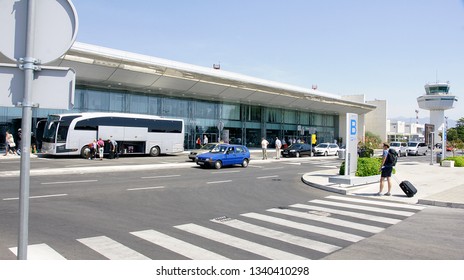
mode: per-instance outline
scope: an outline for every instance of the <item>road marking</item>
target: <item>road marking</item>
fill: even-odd
[[[401,221],[400,219],[396,219],[366,214],[362,213],[347,211],[340,210],[317,206],[302,204],[292,204],[294,205],[290,205],[290,207],[300,208],[308,210],[316,211],[320,211],[334,214],[357,218],[372,221],[380,222],[388,224],[395,224]]]
[[[211,174],[219,174],[234,173],[238,173],[241,171],[237,170],[235,171],[221,171],[211,172]]]
[[[54,195],[49,195],[35,196],[31,196],[28,198],[33,199],[38,198],[42,198],[57,197],[66,196],[69,194],[56,194]],[[5,201],[12,200],[19,200],[19,197],[15,197],[17,198],[6,198],[2,199]]]
[[[284,167],[275,167],[271,168],[263,168],[264,171],[271,170],[284,169]]]
[[[283,260],[302,260],[306,258],[293,254],[280,250],[256,243],[243,239],[217,231],[209,229],[208,228],[193,224],[185,224],[174,227],[202,237],[237,248],[259,255],[263,256],[270,259]]]
[[[170,178],[175,177],[179,177],[182,175],[165,175],[163,176],[157,176],[143,177],[140,178],[144,179],[149,179],[164,178]]]
[[[379,213],[390,214],[409,217],[415,214],[414,212],[410,212],[397,210],[392,210],[383,208],[364,206],[351,204],[334,202],[330,201],[318,200],[312,200],[311,203],[321,204],[326,205],[338,207],[342,207],[347,208],[361,210],[370,211]]]
[[[149,260],[149,258],[121,244],[105,236],[99,236],[95,237],[76,239],[78,241],[111,260]]]
[[[159,189],[165,188],[165,186],[157,186],[155,187],[148,187],[134,188],[130,188],[126,190],[128,191],[133,191],[144,190]]]
[[[309,249],[325,253],[331,253],[337,250],[341,249],[341,247],[334,245],[329,244],[293,235],[283,232],[274,230],[244,222],[239,220],[233,219],[221,220],[213,219],[211,221],[229,226],[238,229],[258,235],[263,236]]]
[[[99,180],[81,180],[79,181],[69,181],[53,182],[47,182],[41,183],[41,185],[45,185],[62,184],[68,184],[79,183],[83,183],[96,182]]]
[[[28,245],[27,248],[27,260],[66,260],[66,258],[65,258],[56,251],[47,245],[42,243],[43,244]],[[17,256],[17,252],[18,248],[16,247],[11,247],[10,250],[11,251]]]
[[[279,175],[274,175],[270,176],[267,176],[257,177],[257,179],[261,179],[274,178],[279,177]]]
[[[228,258],[192,244],[183,241],[178,239],[164,234],[154,230],[146,230],[144,231],[131,232],[131,234],[157,245],[165,248],[179,254],[184,256],[193,260],[228,260]]]
[[[284,163],[287,165],[301,165],[301,163],[295,163],[289,162],[291,163]]]
[[[260,214],[256,213],[247,213],[245,214],[240,214],[243,216],[260,220],[297,229],[315,233],[327,236],[352,242],[357,242],[365,238],[364,237],[352,234],[342,232],[310,225],[291,221],[284,219],[274,217]]]
[[[394,207],[399,208],[403,208],[417,210],[422,210],[426,208],[427,207],[416,205],[404,204],[402,203],[390,202],[374,200],[368,200],[356,198],[349,197],[329,196],[325,198],[332,199],[333,199],[345,201],[356,202],[360,203],[378,205]]]
[[[216,184],[225,183],[232,182],[232,180],[225,180],[221,181],[214,181],[208,182],[205,184]]]
[[[273,208],[273,209],[266,210],[270,212],[278,213],[290,216],[311,220],[317,221],[344,227],[351,228],[371,233],[378,233],[384,230],[384,228],[357,223],[343,220],[330,217],[322,216],[314,214],[296,211],[287,209],[283,209]]]

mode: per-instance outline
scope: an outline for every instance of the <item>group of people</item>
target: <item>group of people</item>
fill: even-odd
[[[4,156],[6,156],[10,154],[14,154],[21,155],[21,151],[22,131],[20,127],[17,132],[17,137],[15,142],[15,136],[11,133],[8,131],[6,131],[5,136],[5,152]],[[31,143],[30,150],[33,154],[37,152],[36,138],[33,132],[31,132]]]
[[[196,143],[197,148],[199,148],[203,145],[204,145],[208,144],[209,140],[206,134],[205,136],[204,134],[203,141],[200,139],[200,137],[197,138]]]
[[[105,141],[103,141],[101,137],[97,140],[95,139],[94,141],[88,144],[89,149],[90,151],[88,159],[93,160],[91,159],[96,159],[97,153],[98,151],[98,156],[100,160],[103,160],[104,156],[104,151]],[[118,145],[116,141],[110,138],[107,142],[109,146],[109,159],[119,158],[118,147]]]
[[[268,156],[267,155],[267,150],[269,143],[263,136],[262,139],[261,143],[262,151],[262,158],[263,160],[267,160]],[[277,137],[276,136],[275,145],[276,155],[276,159],[280,159],[281,155],[282,141]]]

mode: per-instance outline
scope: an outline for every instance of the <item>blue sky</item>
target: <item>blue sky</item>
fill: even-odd
[[[464,116],[464,0],[394,0],[384,1],[362,0],[222,0],[171,0],[167,1],[147,0],[72,0],[79,17],[77,41],[208,67],[220,63],[221,69],[251,76],[309,88],[315,83],[321,91],[340,95],[365,94],[367,100],[388,100],[388,117],[394,118],[402,116],[413,119],[418,108],[416,98],[424,93],[424,83],[438,81],[450,81],[451,91],[460,98],[454,109],[447,111],[446,115],[451,119],[458,119]],[[428,117],[429,113],[421,109],[418,117]]]

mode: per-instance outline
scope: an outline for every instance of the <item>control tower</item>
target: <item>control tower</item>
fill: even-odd
[[[426,94],[417,98],[419,108],[431,111],[430,112],[430,123],[434,125],[435,128],[434,133],[434,142],[437,143],[440,141],[438,134],[439,130],[443,130],[444,126],[444,110],[450,109],[454,107],[454,102],[457,102],[457,97],[449,94],[449,88],[450,90],[449,82],[444,83],[438,82],[436,83],[429,83],[424,86],[425,88]],[[429,137],[426,134],[425,137]]]

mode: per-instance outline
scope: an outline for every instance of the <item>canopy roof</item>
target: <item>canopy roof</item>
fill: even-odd
[[[226,71],[198,66],[134,53],[76,42],[64,56],[52,63],[52,65],[73,68],[77,74],[77,84],[100,88],[140,92],[190,98],[275,107],[331,114],[340,114],[351,113],[364,114],[376,108],[372,105],[345,100],[340,96],[319,91],[252,77]]]

